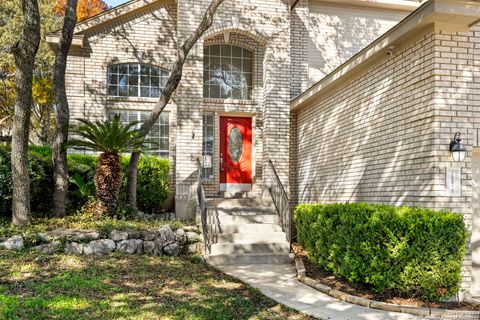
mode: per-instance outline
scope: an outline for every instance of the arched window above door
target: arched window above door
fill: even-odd
[[[252,99],[253,75],[253,51],[238,46],[221,44],[223,45],[210,45],[204,47],[204,98],[230,99],[247,100]]]

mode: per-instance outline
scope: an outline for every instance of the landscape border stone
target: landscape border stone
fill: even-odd
[[[103,238],[98,231],[70,229],[57,229],[33,235],[37,238],[41,239],[43,243],[33,246],[25,246],[23,235],[15,235],[0,242],[0,248],[3,247],[8,250],[25,250],[38,251],[47,254],[51,254],[59,252],[64,252],[68,254],[87,255],[104,255],[113,252],[118,252],[126,254],[150,255],[161,256],[165,255],[170,256],[177,256],[183,253],[188,254],[200,253],[201,244],[202,238],[198,235],[199,229],[196,227],[183,227],[179,228],[174,232],[169,224],[160,227],[142,232],[137,230],[111,230],[108,234],[104,234]]]
[[[425,307],[421,307],[406,305],[392,304],[368,299],[345,293],[339,290],[334,289],[326,285],[319,282],[319,281],[306,276],[306,268],[301,258],[295,258],[295,265],[297,273],[297,279],[301,282],[319,291],[339,300],[366,307],[391,312],[395,312],[406,313],[419,316],[425,316],[446,317],[454,315],[458,317],[465,317],[465,319],[470,319],[470,317],[480,318],[480,311],[453,310]]]

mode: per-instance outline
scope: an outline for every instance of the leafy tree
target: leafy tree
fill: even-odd
[[[45,34],[59,30],[62,26],[66,5],[66,0],[38,0],[41,19],[41,40],[35,62],[33,82],[33,98],[30,128],[31,133],[30,142],[45,145],[51,144],[55,134],[56,117],[54,113],[53,76],[53,69],[55,54],[45,41]],[[8,54],[0,54],[0,129],[10,125],[13,113],[15,80],[14,79],[15,68],[13,56]],[[0,52],[5,51],[17,40],[17,35],[21,33],[22,27],[22,17],[21,0],[10,0],[6,1],[0,0]],[[80,0],[78,7],[82,12],[82,21],[106,9],[106,4],[98,0]],[[59,10],[60,5],[63,9]]]
[[[192,48],[202,35],[211,27],[215,13],[224,0],[212,0],[212,1],[204,14],[200,23],[196,29],[184,42],[177,50],[177,57],[172,69],[171,73],[159,100],[139,130],[142,136],[147,136],[156,121],[170,100],[171,96],[178,86],[182,78],[183,72],[183,67],[188,55]],[[128,191],[127,200],[129,206],[136,207],[137,197],[137,184],[138,166],[140,158],[140,154],[137,152],[133,152],[130,161],[127,187]]]
[[[106,3],[101,0],[78,0],[77,11],[77,19],[79,22],[87,19],[106,10],[108,7]],[[59,14],[64,15],[67,5],[67,0],[58,0],[54,10]]]
[[[99,121],[93,122],[83,119],[77,119],[81,123],[76,129],[72,130],[72,133],[84,139],[73,139],[69,141],[69,145],[81,146],[101,153],[98,159],[96,173],[94,178],[96,190],[97,206],[98,213],[102,213],[106,211],[112,212],[117,206],[121,184],[121,172],[120,153],[125,152],[139,152],[144,149],[144,137],[138,134],[138,131],[133,128],[139,123],[135,122],[123,125],[120,120],[120,116],[116,115],[112,121]]]
[[[58,29],[62,18],[55,14],[54,6],[51,0],[38,0],[38,4],[40,12],[41,34],[41,39],[37,55],[35,61],[33,79],[33,87],[32,110],[30,128],[33,134],[30,138],[33,142],[45,145],[51,143],[55,121],[53,114],[54,110],[53,105],[54,102],[52,90],[52,72],[51,68],[54,60],[54,55],[44,40],[46,33],[54,31]],[[18,40],[18,35],[21,34],[23,26],[22,21],[22,9],[20,0],[14,0],[10,1],[0,1],[0,50],[9,48],[14,42]],[[0,54],[0,119],[5,118],[10,118],[13,114],[13,103],[15,92],[15,66],[13,56],[8,54]],[[4,125],[10,124],[10,121],[5,121]]]

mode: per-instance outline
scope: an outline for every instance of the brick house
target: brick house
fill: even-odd
[[[155,153],[172,160],[172,199],[178,218],[191,218],[195,216],[197,179],[199,170],[207,197],[212,198],[238,193],[261,196],[271,175],[269,161],[273,164],[292,204],[312,202],[368,201],[452,209],[463,214],[473,234],[465,264],[463,286],[466,298],[480,296],[480,215],[474,204],[480,179],[480,154],[477,124],[479,111],[480,29],[475,26],[480,17],[480,4],[475,1],[432,0],[425,2],[410,0],[288,0],[242,1],[226,0],[219,10],[212,27],[194,47],[185,66],[183,79],[171,102],[149,135],[160,142]],[[155,104],[175,59],[176,47],[196,28],[209,0],[133,0],[76,25],[67,71],[67,90],[72,118],[105,119],[118,113],[124,121],[142,120]],[[448,147],[455,132],[461,132],[468,156],[461,162],[453,162]],[[58,41],[58,34],[49,34],[46,40],[53,45]]]

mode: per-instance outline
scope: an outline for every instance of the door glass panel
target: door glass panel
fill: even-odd
[[[231,159],[234,162],[238,162],[241,158],[243,149],[243,145],[242,136],[238,127],[236,127],[231,130],[229,138],[229,151]]]

